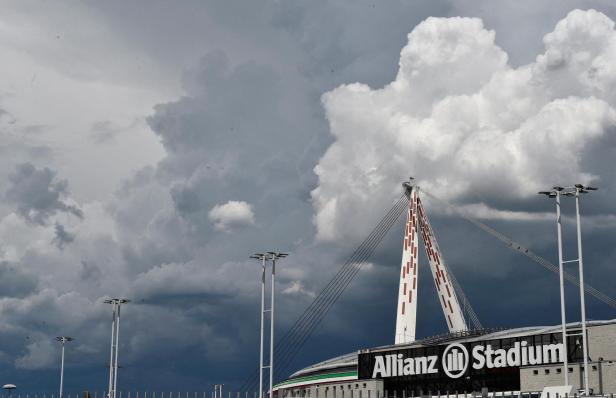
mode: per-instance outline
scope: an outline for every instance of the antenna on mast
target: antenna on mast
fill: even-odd
[[[402,183],[403,188],[405,194],[409,200],[411,199],[411,195],[414,188],[418,189],[418,186],[416,186],[414,180],[416,179],[413,177],[409,177],[409,180]]]

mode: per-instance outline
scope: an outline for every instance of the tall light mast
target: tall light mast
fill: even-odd
[[[581,184],[577,184],[571,187],[554,187],[552,191],[543,191],[538,193],[552,198],[556,198],[557,210],[557,214],[559,258],[559,267],[561,302],[561,310],[563,345],[565,353],[563,374],[565,374],[565,384],[568,385],[567,350],[567,340],[565,314],[564,282],[563,277],[564,272],[563,267],[563,263],[577,262],[579,270],[579,278],[582,338],[584,371],[583,373],[584,391],[586,396],[590,394],[588,370],[588,356],[587,335],[585,294],[584,271],[581,234],[580,199],[581,194],[585,194],[598,189],[594,187],[586,186]],[[562,249],[560,196],[575,197],[576,205],[576,220],[577,246],[578,258],[573,260],[563,261]]]
[[[64,375],[65,350],[65,343],[75,340],[71,337],[67,336],[59,336],[55,339],[60,342],[61,342],[61,368],[60,381],[59,398],[63,398]]]
[[[112,320],[111,349],[110,362],[109,384],[108,397],[111,398],[115,398],[117,390],[118,364],[119,346],[119,336],[120,314],[121,305],[129,302],[131,300],[120,298],[114,298],[103,301],[104,303],[113,305]]]
[[[582,250],[581,227],[580,208],[580,194],[595,190],[598,188],[585,186],[581,184],[577,184],[574,186],[575,190],[576,213],[578,260],[580,287],[580,296],[581,314],[582,332],[584,363],[584,383],[585,395],[590,396],[588,368],[588,356],[587,333],[586,316],[585,295],[584,274],[584,270]]]
[[[260,328],[259,383],[259,398],[263,398],[263,371],[266,367],[269,372],[269,394],[270,398],[273,396],[274,362],[274,323],[275,315],[274,311],[275,307],[275,283],[276,261],[283,258],[287,257],[289,253],[270,251],[266,253],[256,253],[249,258],[259,260],[262,268],[261,279],[261,299]],[[269,364],[264,366],[264,316],[267,311],[270,315],[270,343]],[[270,308],[265,310],[265,291],[266,265],[268,260],[272,260],[272,266],[270,300]]]

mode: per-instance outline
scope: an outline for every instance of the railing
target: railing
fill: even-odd
[[[517,391],[493,392],[478,392],[468,393],[432,391],[421,394],[404,391],[400,393],[396,391],[391,392],[379,390],[372,390],[363,388],[357,389],[350,389],[346,386],[342,389],[337,386],[321,387],[308,389],[296,388],[281,389],[282,393],[275,391],[272,398],[538,398],[542,397],[542,392],[538,391],[521,392]],[[116,398],[258,398],[258,392],[234,392],[228,391],[221,394],[213,391],[191,392],[137,391],[118,391]],[[58,393],[17,393],[0,394],[0,398],[59,398]],[[605,394],[594,394],[586,395],[578,393],[569,394],[547,393],[542,398],[580,398],[589,397],[616,398],[613,393]],[[77,393],[66,393],[62,398],[109,398],[109,394],[105,391],[98,392],[94,391],[85,391]],[[270,398],[268,391],[262,393],[263,398]]]
[[[116,398],[257,398],[258,392],[237,393],[225,392],[222,396],[211,391],[192,392],[154,391],[117,391]],[[75,393],[64,393],[62,398],[110,398],[107,391],[83,391]],[[16,393],[0,394],[0,398],[59,398],[59,394],[55,393]],[[267,393],[264,393],[265,398]]]
[[[321,386],[320,387],[302,390],[301,388],[290,388],[283,391],[282,395],[274,394],[274,398],[585,398],[590,397],[615,398],[613,393],[605,394],[593,394],[587,395],[578,393],[568,394],[551,393],[547,392],[543,396],[541,391],[522,391],[486,392],[461,393],[457,392],[429,391],[419,394],[404,391],[400,393],[396,391],[391,392],[379,390],[373,390],[362,388],[349,388],[345,385],[342,389],[332,386],[328,388]],[[268,394],[264,394],[263,398],[269,398]]]

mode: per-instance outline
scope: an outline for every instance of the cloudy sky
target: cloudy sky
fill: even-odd
[[[23,392],[56,391],[60,350],[53,338],[61,334],[73,336],[67,356],[66,387],[73,392],[106,388],[111,310],[101,302],[112,295],[133,300],[123,311],[119,389],[210,390],[212,382],[238,386],[258,364],[259,268],[246,258],[256,251],[275,249],[291,253],[280,267],[278,332],[283,334],[401,194],[400,182],[413,175],[425,190],[449,201],[555,262],[553,205],[535,193],[555,184],[590,183],[602,189],[583,201],[586,278],[594,286],[615,298],[616,196],[616,8],[611,1],[416,1],[255,1],[55,1],[1,1],[0,39],[0,383],[16,383]],[[486,327],[507,327],[559,323],[557,278],[427,198],[425,202],[445,256]],[[295,368],[338,354],[392,342],[402,226],[398,223],[295,361]],[[446,328],[424,263],[419,294],[418,337],[444,332]],[[591,319],[616,318],[615,310],[589,297],[588,312]],[[574,258],[574,223],[565,218],[566,257]],[[576,290],[567,288],[570,319],[579,319]],[[567,200],[563,208],[570,217],[574,204]]]

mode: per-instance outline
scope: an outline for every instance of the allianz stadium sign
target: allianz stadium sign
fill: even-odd
[[[554,342],[546,344],[531,345],[526,341],[515,341],[507,348],[499,348],[502,344],[481,343],[453,344],[424,348],[423,355],[416,355],[422,353],[422,349],[416,349],[398,350],[394,352],[381,352],[359,355],[364,357],[363,366],[360,364],[360,374],[369,372],[364,377],[382,379],[386,378],[438,374],[442,377],[456,379],[470,373],[480,372],[487,369],[512,368],[523,366],[553,364],[563,362],[565,351],[562,343]]]

